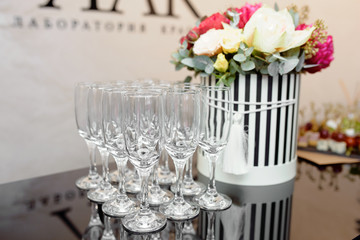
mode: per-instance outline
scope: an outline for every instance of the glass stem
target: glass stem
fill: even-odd
[[[105,183],[109,183],[109,165],[108,167],[109,152],[105,149],[102,148],[100,149],[99,150],[102,161],[102,176],[105,182]]]
[[[184,182],[192,182],[193,180],[192,171],[192,167],[193,157],[191,156],[186,163],[185,169]]]
[[[210,169],[209,176],[210,180],[208,186],[208,191],[214,193],[214,194],[216,193],[215,176],[216,163],[218,158],[218,155],[216,154],[208,154],[209,164],[209,171]]]
[[[127,239],[126,236],[126,232],[125,231],[122,223],[120,223],[119,225],[118,223],[119,229],[119,231],[120,239]]]
[[[96,160],[96,145],[92,141],[86,140],[85,139],[88,148],[90,160],[89,177],[91,179],[95,177],[97,177],[98,173],[97,175]]]
[[[148,182],[151,170],[152,169],[141,169],[140,168],[139,173],[141,180],[141,200],[140,213],[145,213],[149,211],[149,205],[147,200],[148,192]]]
[[[184,167],[187,160],[185,161],[177,161],[175,162],[176,178],[176,185],[175,200],[178,199],[183,199],[183,196],[181,186],[183,177]]]
[[[98,212],[98,208],[96,203],[90,202],[91,206],[91,213],[90,220],[88,226],[89,227],[91,227],[97,225],[102,225],[101,222]]]
[[[166,150],[163,150],[162,152],[163,166],[163,170],[167,171],[165,172],[170,171],[169,168],[168,155]]]
[[[104,217],[105,227],[103,234],[103,236],[107,236],[108,237],[113,235],[113,232],[111,226],[111,221],[110,217],[109,217],[105,215]]]
[[[182,221],[180,222],[175,222],[175,240],[183,240],[183,230],[184,222]]]
[[[120,195],[124,196],[125,194],[126,196],[125,181],[125,175],[126,165],[128,160],[126,156],[125,158],[116,158],[116,162],[118,170],[118,181],[119,183],[118,188]]]
[[[215,240],[215,212],[210,212],[212,211],[208,212],[207,213],[208,220],[207,227],[207,231],[206,240]]]
[[[159,186],[157,174],[158,168],[158,163],[154,165],[152,173],[152,187],[157,187]]]

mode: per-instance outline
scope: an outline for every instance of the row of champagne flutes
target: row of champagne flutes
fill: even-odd
[[[77,183],[78,187],[83,187],[82,182],[87,182],[89,186],[88,198],[93,202],[102,204],[102,209],[106,216],[122,218],[122,224],[128,231],[142,233],[158,231],[166,226],[166,219],[181,221],[194,218],[199,214],[200,208],[207,210],[220,210],[227,209],[231,204],[231,199],[225,195],[217,193],[215,185],[215,168],[217,159],[227,143],[231,124],[232,112],[232,107],[229,103],[230,97],[229,88],[221,86],[217,87],[209,87],[186,84],[152,84],[120,82],[114,83],[81,83],[76,86],[75,103],[77,125],[81,136],[85,139],[91,154],[91,166],[87,177],[80,179]],[[191,174],[190,160],[199,144],[209,160],[210,180],[207,190],[203,192],[201,187],[188,180],[198,191],[192,201],[185,201],[183,194],[187,189],[183,187],[183,174],[186,163],[188,163],[187,172]],[[158,186],[157,173],[157,165],[164,149],[173,159],[176,172],[176,183],[172,189],[175,193],[174,198],[169,191],[163,190]],[[125,186],[125,174],[128,158],[139,174],[141,181],[140,205],[135,201],[127,196]],[[108,158],[109,154],[113,155],[119,171],[119,186],[116,190],[111,184],[109,178]],[[103,165],[103,174],[102,178],[97,175],[94,154],[96,146],[100,153]],[[149,209],[149,194],[162,197],[158,199],[159,212]],[[149,191],[148,182],[153,171],[153,184]]]

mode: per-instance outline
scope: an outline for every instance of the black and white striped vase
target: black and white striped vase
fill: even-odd
[[[289,180],[295,177],[296,169],[297,129],[300,80],[300,74],[291,73],[286,75],[279,75],[275,77],[259,74],[252,74],[244,75],[238,74],[231,86],[232,96],[231,96],[234,107],[233,121],[228,144],[221,158],[220,164],[216,168],[216,180],[226,183],[241,185],[269,185],[281,183]],[[199,172],[205,176],[209,176],[208,163],[202,150],[198,151],[198,158],[197,167]],[[201,78],[202,85],[215,85],[217,80],[213,77]],[[215,113],[214,117],[220,115]]]

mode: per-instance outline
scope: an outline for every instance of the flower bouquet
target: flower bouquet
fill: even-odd
[[[294,6],[281,10],[258,4],[246,4],[240,8],[229,8],[224,13],[219,12],[203,19],[180,40],[180,47],[172,56],[172,61],[178,70],[185,67],[200,76],[202,84],[208,85],[223,84],[231,87],[231,101],[234,105],[232,123],[228,144],[222,156],[222,168],[216,168],[216,177],[218,181],[232,184],[245,185],[268,185],[281,183],[291,179],[296,175],[297,126],[300,83],[300,72],[307,72],[313,73],[327,67],[333,59],[333,45],[332,36],[328,35],[323,21],[319,20],[310,25],[304,24],[308,13],[307,8],[299,9]],[[207,175],[208,166],[203,154],[199,150],[197,166],[199,174]],[[219,124],[215,110],[212,119],[214,123]],[[192,80],[189,76],[186,81]]]
[[[246,4],[240,8],[230,8],[224,13],[216,13],[203,19],[180,40],[181,45],[177,52],[172,54],[172,61],[178,70],[185,67],[202,76],[214,76],[219,84],[230,85],[236,78],[236,74],[247,74],[256,73],[267,74],[271,76],[282,75],[294,72],[306,72],[315,73],[329,66],[333,58],[333,43],[332,36],[328,34],[323,21],[319,20],[309,25],[304,23],[306,19],[308,10],[305,6],[300,12],[295,5],[279,11],[277,5],[273,8],[259,4]]]

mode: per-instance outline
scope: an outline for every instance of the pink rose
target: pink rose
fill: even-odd
[[[317,64],[318,66],[310,68],[306,68],[305,70],[310,73],[314,73],[320,71],[324,68],[327,68],[334,59],[333,52],[334,54],[333,39],[331,35],[329,35],[324,43],[318,43],[315,47],[319,49],[315,56],[305,61],[306,64]]]
[[[305,60],[306,65],[307,64],[314,64],[319,65],[311,68],[306,68],[305,70],[310,73],[314,73],[320,71],[324,68],[327,68],[334,59],[333,52],[334,54],[333,40],[332,36],[328,35],[325,42],[324,43],[320,43],[317,38],[312,36],[309,40],[309,41],[313,41],[318,42],[315,46],[318,50],[316,54],[310,58]],[[296,30],[302,30],[312,26],[312,25],[301,24],[296,27]]]
[[[240,8],[234,8],[234,10],[238,13],[240,13],[240,20],[238,26],[241,29],[243,29],[246,24],[257,9],[259,9],[262,5],[261,3],[252,5],[247,3],[243,7],[239,9]]]

